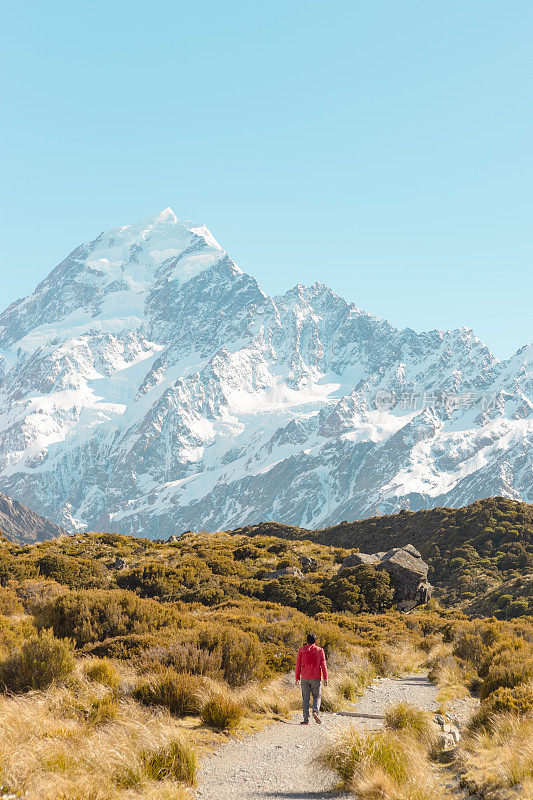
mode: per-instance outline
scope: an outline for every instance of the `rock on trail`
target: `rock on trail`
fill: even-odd
[[[318,768],[312,763],[316,752],[343,730],[353,725],[362,730],[376,730],[382,727],[383,721],[371,717],[383,715],[390,705],[403,701],[431,711],[435,710],[437,689],[424,675],[413,675],[400,679],[377,679],[358,702],[347,705],[345,710],[338,714],[326,713],[322,715],[323,725],[317,725],[311,721],[310,726],[299,726],[300,716],[296,714],[287,722],[278,722],[241,741],[231,741],[203,761],[199,774],[199,783],[196,795],[202,800],[269,800],[273,798],[299,800],[346,797],[334,789],[338,778],[332,773]]]

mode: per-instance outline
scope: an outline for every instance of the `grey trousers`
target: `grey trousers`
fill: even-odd
[[[313,713],[318,713],[320,709],[321,699],[321,679],[301,679],[301,686],[303,710],[303,718],[306,723],[309,719],[309,707],[311,694],[313,698]]]

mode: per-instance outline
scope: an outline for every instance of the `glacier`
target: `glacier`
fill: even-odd
[[[271,519],[312,528],[382,513],[467,503],[495,494],[531,502],[533,493],[531,442],[533,427],[532,346],[525,346],[510,358],[500,362],[470,329],[420,332],[400,330],[338,296],[324,284],[297,285],[281,296],[268,297],[253,277],[240,270],[204,225],[180,222],[170,207],[136,224],[112,229],[73,250],[28,297],[12,303],[0,316],[0,490],[68,530],[98,529],[156,538],[187,531],[229,528]]]

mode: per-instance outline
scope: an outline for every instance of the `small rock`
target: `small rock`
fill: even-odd
[[[446,751],[454,748],[456,744],[454,736],[450,733],[445,733],[443,732],[438,735],[438,743],[439,749]]]
[[[458,743],[460,738],[460,734],[457,726],[453,725],[449,723],[445,723],[442,727],[443,733],[452,736],[456,744]]]

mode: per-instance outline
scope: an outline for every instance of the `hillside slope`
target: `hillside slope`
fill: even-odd
[[[314,531],[273,523],[268,523],[236,529],[235,533],[251,535],[271,535],[294,540],[308,540],[325,545],[347,548],[357,548],[362,552],[372,553],[411,543],[418,549],[431,568],[429,576],[431,582],[442,589],[447,603],[468,600],[497,588],[499,584],[529,574],[533,566],[533,506],[498,497],[478,501],[463,508],[443,508],[414,512],[402,511],[397,514],[344,523],[321,530]],[[529,601],[533,607],[533,596]]]
[[[212,608],[228,602],[279,603],[311,616],[340,613],[381,612],[396,607],[395,578],[366,564],[338,574],[341,563],[358,547],[363,551],[386,550],[396,544],[415,543],[431,566],[429,578],[436,590],[436,596],[447,607],[460,604],[465,610],[508,618],[520,617],[533,612],[533,598],[530,579],[532,546],[531,507],[498,498],[461,509],[442,509],[409,515],[403,513],[382,521],[381,537],[373,534],[374,519],[352,524],[352,530],[366,526],[366,537],[347,532],[347,525],[316,533],[271,523],[227,532],[189,533],[165,543],[106,533],[90,533],[65,536],[21,549],[17,544],[5,542],[0,551],[0,584],[7,584],[12,576],[19,581],[51,582],[80,590],[123,589],[142,597],[171,602],[184,602]]]
[[[312,528],[407,507],[413,510],[442,505],[458,506],[493,494],[532,501],[533,349],[527,346],[500,363],[470,329],[423,332],[400,330],[339,297],[324,284],[299,285],[278,297],[267,297],[253,277],[242,272],[204,226],[180,222],[170,208],[136,224],[109,230],[72,251],[28,297],[15,302],[0,315],[0,489],[69,530],[103,529],[155,538],[189,529],[221,529],[272,518]]]
[[[58,537],[67,533],[64,529],[46,519],[17,501],[10,498],[0,492],[0,532],[11,540],[20,544],[28,544]]]

